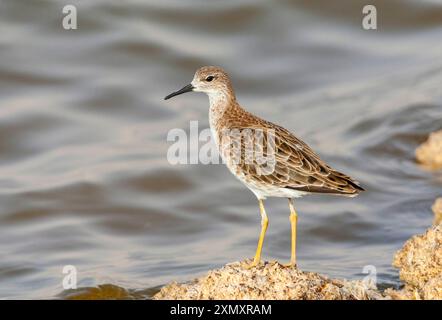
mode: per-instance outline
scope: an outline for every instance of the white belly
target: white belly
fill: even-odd
[[[232,163],[231,159],[227,159],[223,154],[222,150],[219,150],[224,163],[225,163],[230,172],[248,188],[253,192],[258,199],[265,199],[269,197],[299,198],[308,193],[307,192],[284,188],[263,183],[257,180],[252,177],[248,176],[243,173],[238,165]]]

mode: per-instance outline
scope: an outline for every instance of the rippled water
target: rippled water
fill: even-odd
[[[166,157],[170,143],[165,139],[171,128],[189,129],[189,121],[198,120],[200,129],[207,128],[208,98],[192,93],[165,103],[163,96],[189,82],[198,66],[213,64],[222,66],[231,74],[240,102],[250,111],[286,127],[308,143],[333,166],[360,180],[367,191],[355,199],[314,195],[297,201],[299,220],[299,267],[333,276],[359,279],[365,265],[375,265],[380,286],[399,285],[397,271],[391,267],[392,255],[412,235],[423,231],[432,223],[431,202],[441,193],[442,173],[422,170],[414,161],[414,149],[432,131],[442,128],[442,4],[438,1],[371,1],[378,9],[378,31],[365,31],[361,27],[363,1],[234,1],[177,0],[149,1],[133,0],[59,1],[1,0],[0,11],[0,298],[143,298],[151,296],[162,285],[173,280],[184,281],[229,262],[253,256],[261,222],[255,198],[221,165],[170,165]],[[284,198],[266,201],[270,224],[263,252],[266,259],[286,260],[289,256],[289,213]],[[61,27],[62,7],[66,4],[77,5],[79,30],[67,31]],[[62,291],[63,266],[74,265],[78,271],[78,291]]]

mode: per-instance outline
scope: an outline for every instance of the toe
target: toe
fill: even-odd
[[[294,262],[288,262],[290,263],[282,264],[283,267],[288,268],[297,268],[297,264]]]
[[[253,260],[252,262],[248,263],[247,264],[244,268],[247,269],[251,269],[256,267],[259,263],[259,261],[257,261]]]

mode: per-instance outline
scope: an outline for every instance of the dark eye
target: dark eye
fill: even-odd
[[[207,82],[211,82],[214,78],[214,76],[209,76],[205,79]]]

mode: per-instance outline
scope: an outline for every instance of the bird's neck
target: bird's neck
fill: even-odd
[[[228,121],[227,120],[231,114],[235,114],[235,110],[239,109],[241,108],[237,102],[234,94],[230,95],[214,94],[209,94],[210,105],[209,114],[209,118],[210,130],[217,146],[219,147],[220,145],[221,134],[226,125]]]
[[[230,94],[225,92],[214,92],[208,94],[209,98],[210,105],[209,118],[210,116],[211,126],[213,123],[211,122],[218,122],[229,108],[235,107],[237,104],[234,94]]]
[[[209,92],[208,95],[210,104],[210,108],[212,108],[217,107],[215,108],[225,107],[231,104],[236,102],[236,99],[234,93],[223,91],[225,90],[219,90],[221,91]]]

